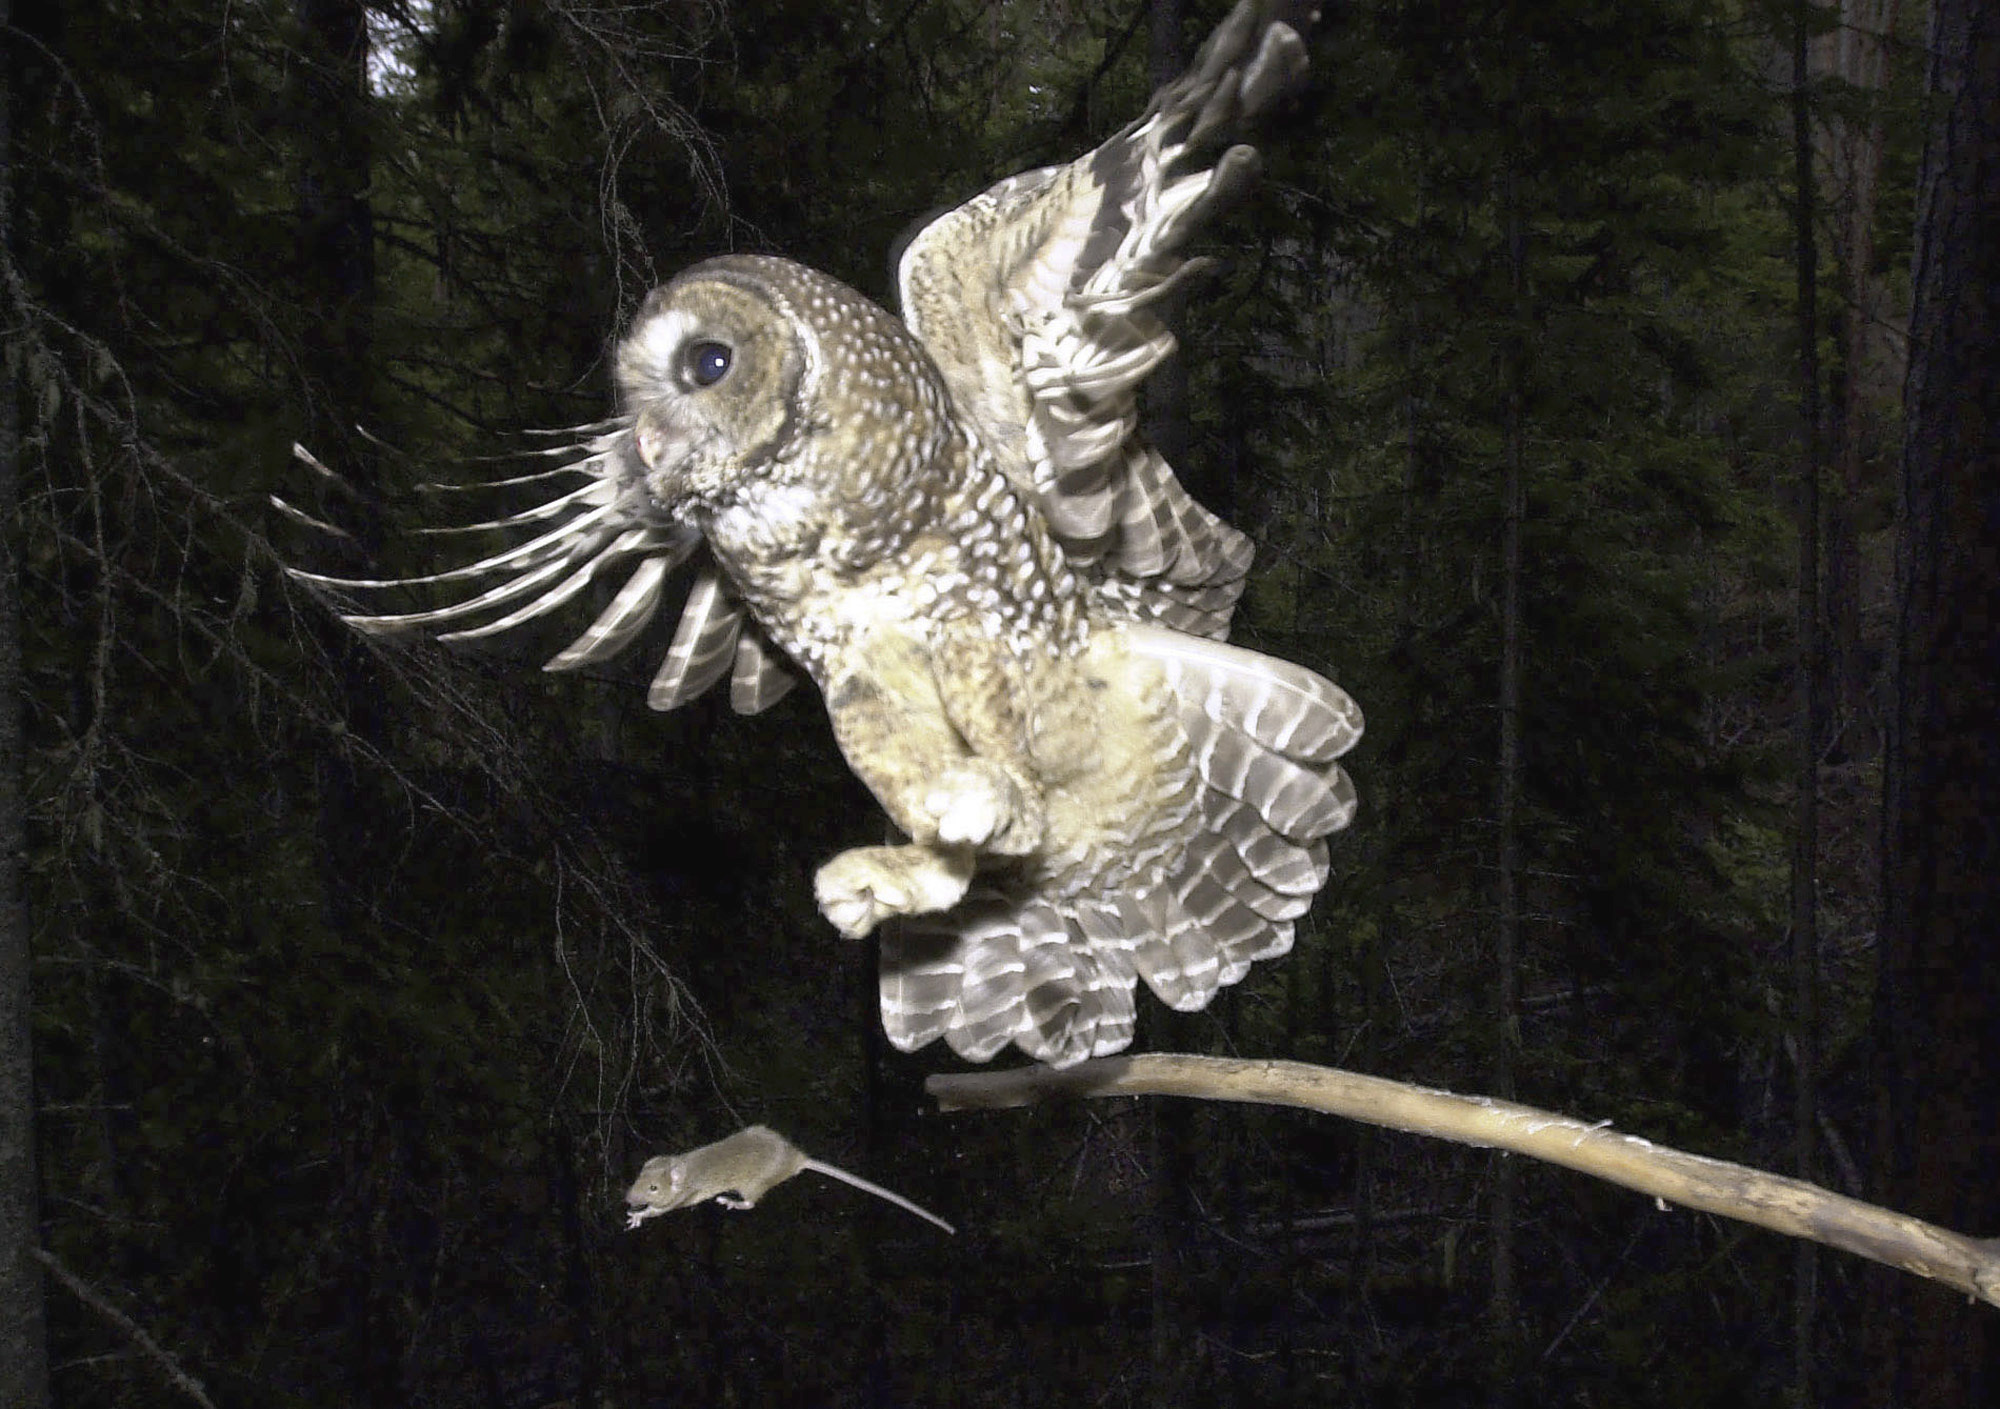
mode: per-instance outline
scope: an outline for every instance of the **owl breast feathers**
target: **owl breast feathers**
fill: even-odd
[[[569,669],[623,650],[661,607],[671,570],[695,559],[694,579],[648,700],[669,710],[727,678],[737,711],[764,710],[803,672],[819,687],[842,753],[908,841],[846,851],[819,868],[814,888],[822,913],[851,938],[882,926],[881,1012],[890,1041],[908,1051],[941,1037],[965,1058],[984,1061],[1009,1044],[1057,1066],[1122,1049],[1132,1038],[1138,980],[1174,1009],[1199,1009],[1258,960],[1280,955],[1329,872],[1326,838],[1351,820],[1355,795],[1337,760],[1362,732],[1354,702],[1312,671],[1222,643],[1251,555],[1246,539],[1193,501],[1137,427],[1136,389],[1174,347],[1153,306],[1195,267],[1183,252],[1191,229],[1246,181],[1255,155],[1229,136],[1303,78],[1310,7],[1244,0],[1142,118],[1079,161],[1010,178],[922,229],[898,268],[904,322],[828,276],[776,257],[728,256],[697,265],[651,294],[616,350],[620,416],[581,432],[585,442],[548,476],[571,486],[535,509],[481,527],[551,527],[470,566],[399,581],[301,577],[342,591],[492,581],[494,586],[432,610],[346,618],[371,632],[449,626],[448,638],[494,635],[555,610],[614,570],[626,575],[599,615],[548,667]]]

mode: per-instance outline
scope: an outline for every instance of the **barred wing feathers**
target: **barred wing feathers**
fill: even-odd
[[[1192,232],[1247,184],[1257,164],[1251,147],[1226,145],[1234,132],[1302,83],[1308,63],[1302,36],[1317,15],[1312,3],[1241,0],[1182,77],[1160,90],[1143,117],[1076,162],[1013,176],[922,228],[898,262],[903,316],[943,372],[959,411],[1012,461],[1008,471],[1039,503],[1076,562],[1111,580],[1142,617],[1218,639],[1224,637],[1252,555],[1249,540],[1187,496],[1170,466],[1138,431],[1137,388],[1176,347],[1157,305],[1202,266],[1184,253]]]
[[[1328,878],[1327,836],[1349,824],[1355,809],[1355,792],[1338,759],[1361,738],[1362,714],[1345,692],[1308,670],[1256,653],[1158,628],[1123,627],[1123,647],[1137,664],[1136,688],[1165,690],[1161,746],[1171,753],[1161,796],[1185,780],[1192,807],[1164,818],[1155,810],[1134,843],[1144,852],[1138,864],[1115,876],[1084,862],[1069,874],[1009,882],[1004,873],[985,877],[965,901],[943,914],[914,916],[884,928],[879,999],[886,1032],[899,1050],[912,1050],[940,1038],[967,1060],[985,1061],[1011,1041],[1036,1060],[1061,1066],[1123,1049],[1131,1041],[1138,981],[1175,1010],[1198,1010],[1258,962],[1289,951],[1296,921]],[[1145,850],[1149,837],[1172,840]]]
[[[343,611],[343,622],[370,635],[438,629],[439,640],[458,641],[501,635],[557,611],[618,570],[627,578],[584,632],[544,664],[548,671],[567,671],[608,660],[630,646],[661,609],[672,574],[702,547],[695,529],[659,523],[628,498],[640,492],[618,467],[629,452],[630,427],[623,419],[576,429],[580,442],[537,453],[566,461],[550,470],[487,482],[484,490],[579,476],[583,482],[517,513],[494,519],[419,531],[432,535],[539,530],[524,541],[455,569],[401,578],[348,578],[287,567],[289,575],[316,587],[347,595],[494,582],[442,607],[394,613]],[[783,698],[797,679],[749,616],[724,577],[710,562],[699,571],[683,605],[676,633],[647,694],[650,706],[665,711],[681,706],[729,676],[731,706],[740,714],[757,714]],[[276,506],[295,519],[308,517],[274,496]],[[295,456],[318,470],[311,453],[295,446]]]

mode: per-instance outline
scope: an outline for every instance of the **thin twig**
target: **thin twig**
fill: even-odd
[[[46,1249],[36,1249],[35,1255],[58,1281],[80,1300],[124,1332],[143,1354],[157,1365],[171,1384],[206,1409],[216,1409],[201,1383],[182,1369],[178,1362],[129,1316],[71,1271]]]
[[[1655,1198],[1823,1244],[1934,1280],[2000,1307],[2000,1239],[1979,1240],[1797,1180],[1668,1148],[1588,1122],[1509,1102],[1464,1096],[1380,1078],[1290,1061],[1256,1061],[1172,1054],[1090,1061],[1062,1071],[1039,1067],[928,1077],[926,1087],[943,1111],[1015,1107],[1054,1097],[1086,1098],[1151,1094],[1300,1107],[1398,1130],[1522,1154],[1613,1182]]]

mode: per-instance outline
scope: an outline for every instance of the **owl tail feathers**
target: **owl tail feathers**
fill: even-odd
[[[1158,666],[1182,726],[1195,783],[1183,840],[1113,894],[1056,898],[978,885],[951,911],[907,918],[883,930],[880,990],[883,1024],[892,1044],[908,1052],[942,1037],[962,1058],[983,1063],[1012,1042],[1037,1061],[1060,1067],[1123,1050],[1133,1038],[1136,984],[1143,979],[1161,1001],[1180,1011],[1198,1010],[1257,963],[1289,951],[1295,924],[1328,877],[1327,836],[1349,824],[1356,806],[1352,785],[1336,760],[1361,736],[1361,713],[1345,692],[1308,670],[1252,652],[1155,628],[1126,628],[1130,651]]]
[[[1136,909],[1152,923],[1143,928],[1127,923],[1133,966],[1161,1001],[1182,1012],[1203,1009],[1219,989],[1240,981],[1253,964],[1290,951],[1296,919],[1305,913],[1330,874],[1326,837],[1350,824],[1357,805],[1353,785],[1337,760],[1357,742],[1363,729],[1359,708],[1341,689],[1307,669],[1244,649],[1157,628],[1132,627],[1125,634],[1130,651],[1158,667],[1175,702],[1198,784],[1188,841],[1162,861],[1160,880],[1118,907],[1122,914]]]
[[[1135,969],[1122,950],[1097,947],[1066,908],[1045,900],[978,889],[950,912],[908,918],[883,929],[880,986],[881,1011],[886,1035],[899,1050],[912,1051],[942,1037],[961,1058],[984,1063],[1012,1041],[1035,1060],[1060,1067],[1121,1050],[1131,1041],[1135,1018]]]

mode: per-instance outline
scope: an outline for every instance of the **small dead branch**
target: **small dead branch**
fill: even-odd
[[[1656,1145],[1643,1139],[1524,1105],[1456,1094],[1299,1062],[1238,1060],[1171,1053],[1088,1061],[1065,1071],[1036,1067],[927,1078],[926,1087],[944,1111],[1016,1107],[1051,1098],[1163,1095],[1299,1107],[1398,1130],[1526,1155],[1613,1182],[1666,1203],[1678,1204],[1826,1245],[1937,1281],[2000,1307],[2000,1239],[1978,1240],[1791,1178]]]
[[[192,1376],[135,1321],[46,1250],[36,1249],[34,1255],[65,1288],[121,1331],[148,1360],[152,1361],[169,1383],[206,1409],[216,1409],[201,1383]]]

